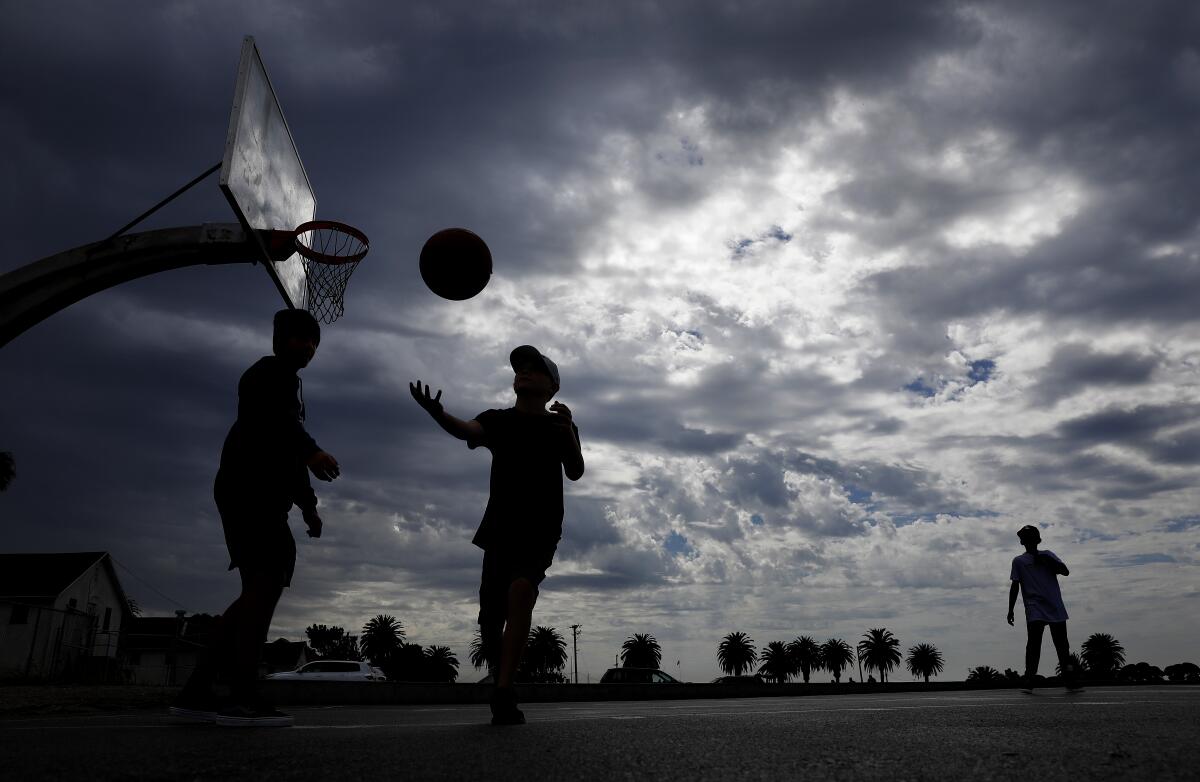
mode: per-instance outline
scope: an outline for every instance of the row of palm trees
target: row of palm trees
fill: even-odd
[[[844,639],[830,638],[821,644],[810,636],[802,635],[789,642],[771,641],[760,652],[745,632],[731,632],[718,644],[717,659],[722,671],[733,676],[742,676],[754,670],[755,663],[759,664],[757,673],[768,681],[784,683],[798,676],[807,684],[815,671],[827,670],[839,683],[843,672],[857,660],[861,666],[879,673],[881,681],[886,681],[889,673],[900,664],[902,657],[898,639],[886,628],[871,628],[854,650]],[[661,647],[652,634],[633,634],[622,645],[620,655],[621,665],[630,667],[659,668],[661,661]],[[908,649],[907,666],[912,675],[924,677],[925,681],[944,670],[944,658],[933,644],[919,643]]]
[[[877,673],[882,683],[903,662],[911,674],[927,682],[946,668],[942,653],[931,643],[917,643],[902,654],[899,640],[887,628],[870,628],[853,649],[844,639],[832,638],[822,642],[803,634],[789,642],[771,641],[760,650],[745,632],[732,632],[723,637],[717,648],[717,660],[722,672],[736,677],[754,672],[770,682],[785,683],[796,677],[808,683],[812,674],[825,669],[839,683],[844,672],[857,662],[861,681],[863,670]],[[384,669],[391,678],[430,681],[456,681],[459,663],[448,647],[406,644],[403,624],[393,616],[380,614],[367,621],[358,637],[346,634],[342,628],[313,625],[306,632],[313,647],[321,656],[365,658]],[[1072,653],[1072,663],[1093,679],[1158,680],[1167,673],[1146,664],[1126,665],[1125,647],[1109,633],[1094,633],[1081,645],[1079,655]],[[538,626],[531,629],[517,679],[529,682],[566,682],[563,672],[568,660],[566,639],[554,627]],[[661,668],[662,648],[652,633],[634,633],[623,642],[619,655],[623,667]],[[996,682],[1019,678],[1015,671],[1000,672],[987,665],[969,669],[967,681]],[[487,665],[480,635],[477,631],[469,649],[469,661],[478,670]],[[1181,680],[1200,675],[1195,665],[1184,663],[1167,669]]]
[[[813,673],[826,669],[838,683],[842,675],[857,659],[860,669],[877,672],[882,682],[902,661],[899,641],[887,628],[870,628],[854,650],[844,639],[831,638],[822,643],[804,634],[789,642],[771,641],[759,652],[746,632],[731,632],[718,644],[717,661],[724,672],[738,677],[753,671],[757,661],[759,675],[771,682],[784,683],[797,676],[808,684]],[[423,651],[419,645],[407,644],[402,623],[391,615],[379,614],[365,623],[357,640],[357,652],[395,678],[454,681],[458,674],[458,662],[447,647],[432,646]],[[531,629],[517,679],[534,682],[563,682],[568,657],[565,638],[554,627],[538,626]],[[624,667],[660,668],[662,648],[653,635],[634,633],[622,645],[619,657]],[[926,681],[944,670],[944,657],[934,645],[922,642],[908,649],[907,670]],[[308,629],[310,640],[320,653],[353,651],[356,639],[340,629],[316,625]],[[478,670],[488,665],[478,630],[469,648],[469,661]],[[323,649],[319,645],[326,636],[319,631],[329,631],[335,648]],[[419,678],[413,675],[418,668],[423,670]]]
[[[853,650],[844,639],[831,638],[820,644],[810,636],[802,635],[789,642],[771,641],[759,652],[747,634],[734,631],[725,636],[718,646],[717,661],[723,672],[735,676],[740,676],[752,670],[755,662],[759,663],[758,674],[769,681],[783,683],[798,675],[807,684],[813,671],[827,670],[836,682],[840,682],[842,673],[857,659],[861,669],[878,672],[881,681],[886,681],[891,671],[899,666],[903,659],[899,641],[887,628],[870,628]],[[919,643],[909,648],[906,663],[911,675],[923,677],[925,681],[944,670],[944,657],[933,644]]]

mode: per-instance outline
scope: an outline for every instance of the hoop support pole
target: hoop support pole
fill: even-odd
[[[228,224],[206,224],[154,230],[107,239],[62,252],[0,275],[0,347],[51,315],[92,294],[125,282],[159,272],[195,265],[216,265],[234,263],[254,263],[261,259],[257,237],[248,234],[238,223]]]
[[[222,163],[219,162],[140,215],[107,238],[110,241],[117,238],[141,222],[203,180],[221,168]]]

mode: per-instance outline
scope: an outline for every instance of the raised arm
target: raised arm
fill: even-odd
[[[475,420],[464,421],[445,412],[440,401],[442,393],[440,389],[436,392],[436,396],[431,396],[429,385],[423,385],[419,379],[414,383],[410,383],[410,392],[415,401],[435,420],[441,428],[454,437],[461,440],[479,440],[483,438],[485,432],[479,422]]]
[[[564,468],[564,473],[569,480],[576,481],[580,479],[584,473],[585,467],[577,431],[573,424],[572,414],[569,408],[560,402],[556,402],[549,407],[554,417],[554,422],[560,434],[563,450],[560,458]]]
[[[1038,552],[1039,561],[1058,575],[1069,576],[1069,570],[1063,562],[1055,556],[1044,552]]]

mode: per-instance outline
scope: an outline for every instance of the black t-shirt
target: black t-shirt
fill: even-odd
[[[554,413],[527,413],[511,408],[487,410],[475,417],[485,431],[482,440],[468,440],[469,448],[486,447],[492,452],[489,501],[482,520],[472,542],[481,548],[553,548],[561,537],[564,512],[563,499],[563,459],[570,451],[562,433],[553,423]],[[572,423],[573,432],[578,439],[578,428]]]
[[[285,510],[293,503],[302,507],[315,507],[316,499],[304,464],[320,449],[301,423],[302,405],[298,395],[300,383],[296,370],[274,356],[266,356],[250,367],[241,377],[238,388],[239,399],[237,419],[229,431],[222,450],[219,481],[237,502],[282,504]]]

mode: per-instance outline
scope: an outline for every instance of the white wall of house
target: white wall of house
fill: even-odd
[[[33,677],[55,677],[83,657],[96,656],[116,657],[121,622],[125,612],[120,589],[104,559],[97,560],[57,597],[52,604],[40,605],[18,600],[0,603],[0,677],[26,676]]]
[[[109,567],[103,560],[99,560],[62,592],[55,602],[54,607],[64,611],[75,610],[87,614],[91,621],[91,628],[84,637],[71,640],[79,644],[81,653],[89,655],[116,657],[120,626],[125,607],[122,603],[121,593],[110,572]]]
[[[40,607],[14,603],[0,603],[0,677],[24,676],[36,632],[41,633],[36,629],[40,611]]]
[[[5,605],[4,634],[0,638],[0,676],[54,677],[80,657],[82,646],[88,635],[89,618],[83,613],[57,610],[48,605],[39,605],[18,602]]]
[[[183,650],[172,653],[167,651],[150,650],[133,652],[127,662],[126,669],[129,682],[135,684],[161,686],[181,686],[187,679],[197,664],[198,652]]]

